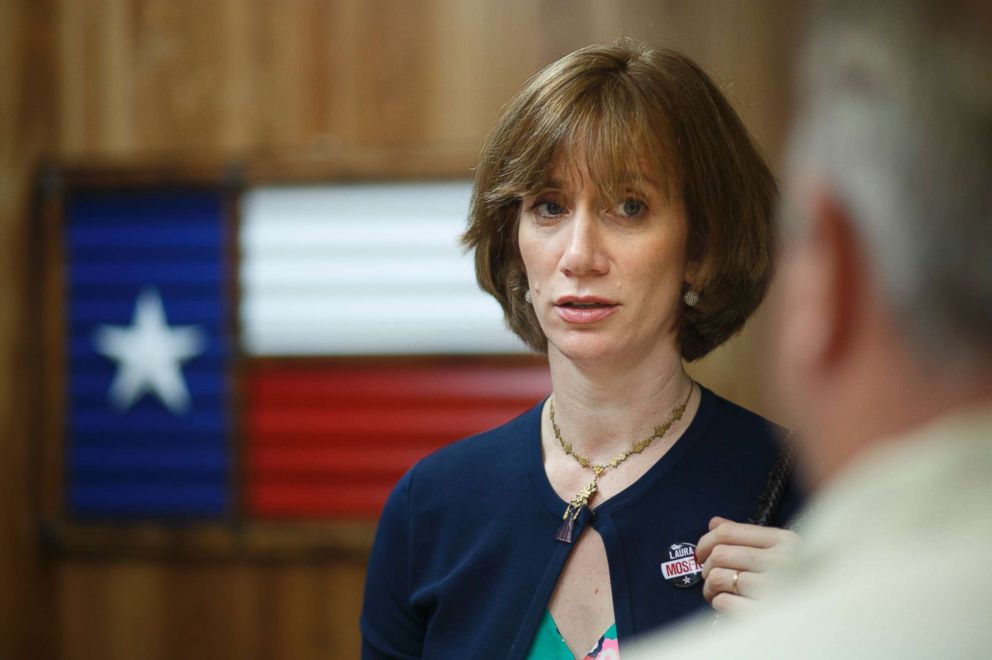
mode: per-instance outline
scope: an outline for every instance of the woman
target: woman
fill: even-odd
[[[762,299],[772,275],[774,180],[736,114],[706,75],[681,54],[624,41],[576,50],[538,73],[507,107],[481,153],[465,244],[474,249],[479,283],[501,303],[511,330],[548,358],[554,391],[546,401],[504,426],[452,445],[425,459],[404,476],[384,509],[369,568],[362,622],[365,658],[527,658],[584,657],[590,647],[601,658],[618,657],[617,642],[676,619],[711,602],[731,606],[760,584],[760,571],[790,533],[725,522],[751,516],[779,454],[771,424],[693,383],[682,364],[703,356],[737,332]],[[787,495],[773,524],[783,521],[798,505],[795,495]],[[699,546],[707,583],[694,559],[695,544],[712,527]]]

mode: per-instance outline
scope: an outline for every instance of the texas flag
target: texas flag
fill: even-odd
[[[65,304],[68,382],[65,475],[68,513],[79,519],[217,519],[235,515],[263,518],[318,518],[376,515],[397,478],[419,458],[444,444],[500,424],[535,404],[550,390],[547,371],[504,326],[499,305],[477,289],[471,259],[456,243],[467,214],[470,186],[465,182],[262,187],[245,189],[236,198],[219,188],[73,189],[66,199],[63,226],[66,260]]]

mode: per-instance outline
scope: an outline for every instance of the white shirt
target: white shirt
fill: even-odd
[[[708,619],[642,640],[626,649],[620,641],[623,660],[642,660],[647,658],[738,659],[836,659],[992,658],[992,408],[947,418],[879,448],[845,472],[812,502],[800,533],[804,540],[796,558],[779,571],[776,588],[767,596],[760,611],[742,621],[724,621],[714,628]]]

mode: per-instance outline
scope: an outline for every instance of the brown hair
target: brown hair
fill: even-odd
[[[736,113],[709,77],[682,53],[623,39],[609,45],[592,45],[572,52],[538,72],[507,105],[483,148],[476,173],[468,228],[461,240],[474,251],[478,283],[501,303],[509,327],[534,349],[545,353],[548,341],[524,295],[528,287],[515,236],[521,200],[545,187],[556,160],[581,153],[597,186],[609,198],[615,198],[615,183],[633,174],[645,159],[663,174],[671,194],[682,195],[688,220],[688,260],[698,265],[695,287],[701,298],[695,308],[683,305],[678,337],[682,358],[692,361],[705,355],[736,333],[765,296],[773,271],[775,236],[773,217],[777,191],[773,176]]]

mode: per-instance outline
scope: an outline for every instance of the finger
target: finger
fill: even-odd
[[[715,610],[730,617],[735,617],[747,614],[754,611],[758,606],[758,602],[748,598],[724,592],[719,594],[712,600],[711,605]]]
[[[799,538],[796,533],[782,528],[768,527],[744,523],[740,523],[720,518],[714,518],[711,522],[718,521],[700,540],[697,549],[709,540],[711,546],[720,543],[724,543],[736,545],[747,545],[755,547],[770,547]]]
[[[769,565],[776,561],[777,555],[766,549],[755,548],[742,546],[718,545],[702,565],[702,575],[704,579],[708,577],[710,571],[717,567],[760,573],[766,571]]]
[[[759,548],[769,548],[781,545],[786,546],[796,543],[799,539],[798,535],[790,530],[735,522],[720,518],[721,521],[706,534],[702,536],[697,544],[696,554],[698,562],[705,562],[716,545],[722,544],[748,546]]]
[[[745,529],[755,526],[739,523],[720,517],[714,517],[710,522],[710,531],[702,536],[697,544],[696,554],[698,563],[705,562],[713,548],[719,544],[742,545],[750,545],[756,547],[763,547],[760,542],[771,542],[768,538],[762,535],[754,534],[748,534],[751,530]]]
[[[705,579],[703,587],[703,594],[705,599],[710,603],[719,593],[728,593],[735,595],[748,596],[742,589],[741,581],[746,581],[746,576],[750,573],[724,568],[718,567],[709,572],[709,576]],[[734,581],[734,575],[738,575],[738,583],[735,592]]]
[[[719,525],[725,522],[732,522],[731,520],[724,518],[720,516],[715,516],[710,519],[708,527],[709,530],[712,530]]]
[[[765,574],[721,568],[713,568],[703,586],[703,594],[707,601],[711,602],[719,593],[727,593],[757,600],[761,599],[767,587],[767,579]],[[736,590],[734,583],[734,574],[738,575]]]

